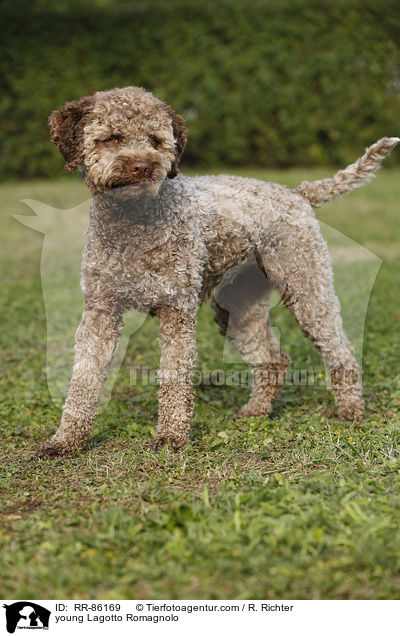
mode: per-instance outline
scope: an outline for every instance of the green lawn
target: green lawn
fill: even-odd
[[[156,423],[157,403],[155,386],[131,385],[128,366],[138,364],[157,369],[156,323],[148,318],[130,340],[109,403],[98,416],[88,448],[74,459],[38,460],[31,450],[55,430],[61,412],[51,399],[46,376],[46,324],[40,272],[42,236],[17,222],[10,214],[32,214],[20,199],[36,199],[59,208],[71,208],[89,198],[84,186],[72,178],[49,182],[10,183],[0,186],[1,273],[0,386],[1,465],[0,556],[1,598],[168,598],[341,599],[400,598],[400,203],[400,169],[385,167],[371,184],[321,209],[318,218],[375,254],[384,264],[358,256],[356,245],[331,236],[333,250],[339,249],[335,273],[349,331],[359,338],[363,306],[359,297],[369,298],[363,342],[363,375],[367,407],[365,423],[355,425],[338,421],[332,414],[333,399],[323,386],[285,385],[270,418],[232,422],[230,416],[246,399],[248,389],[238,386],[200,386],[189,447],[179,454],[149,450]],[[321,378],[323,370],[318,356],[300,333],[289,314],[277,303],[271,315],[286,351],[291,355],[294,369],[314,369]],[[240,364],[228,361],[209,307],[201,310],[198,332],[199,365],[208,369],[240,369]],[[317,169],[267,173],[259,170],[247,174],[292,185],[328,174]],[[61,258],[58,275],[59,315],[68,315],[70,298],[61,292],[77,282]],[[370,299],[368,286],[377,274]]]

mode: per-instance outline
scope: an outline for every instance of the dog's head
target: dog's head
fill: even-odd
[[[69,102],[59,111],[53,111],[49,118],[52,142],[56,144],[66,161],[65,170],[72,173],[77,167],[81,171],[90,190],[94,193],[118,191],[133,196],[146,195],[155,197],[163,180],[177,176],[180,157],[186,144],[187,129],[183,118],[175,113],[169,106],[141,88],[135,86],[98,93],[91,97],[84,97],[77,101]]]

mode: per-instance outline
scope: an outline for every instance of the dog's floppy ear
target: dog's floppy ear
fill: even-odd
[[[66,103],[64,107],[59,111],[53,111],[48,119],[51,135],[51,140],[59,149],[66,161],[65,170],[70,173],[74,171],[83,160],[83,128],[86,123],[87,115],[94,103],[94,97],[84,97],[79,100]]]
[[[175,157],[171,165],[171,168],[167,176],[170,178],[174,178],[179,173],[178,166],[179,162],[182,154],[186,145],[187,137],[187,127],[185,121],[183,117],[177,114],[170,108],[168,110],[172,120],[172,126],[175,139]]]

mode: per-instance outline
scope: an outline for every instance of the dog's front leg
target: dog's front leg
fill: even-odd
[[[159,418],[157,430],[153,445],[156,449],[166,444],[176,450],[181,449],[189,440],[189,433],[190,423],[193,413],[194,391],[192,384],[192,376],[196,358],[196,312],[187,313],[169,306],[162,306],[157,308],[155,312],[159,321],[159,344],[161,349],[160,372],[160,386],[158,395],[159,403]]]
[[[123,325],[121,312],[102,307],[93,307],[84,310],[75,338],[75,358],[72,378],[70,387],[64,407],[60,426],[49,443],[40,448],[39,455],[45,457],[56,455],[73,455],[79,447],[83,445],[90,434],[91,426],[96,414],[99,397],[107,375],[107,371],[118,342],[120,331]]]

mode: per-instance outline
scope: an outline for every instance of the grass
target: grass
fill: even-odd
[[[322,386],[285,385],[270,418],[232,422],[229,417],[246,399],[247,389],[239,386],[199,386],[191,445],[179,454],[151,451],[149,443],[156,424],[157,403],[155,386],[130,385],[128,365],[141,364],[157,369],[156,323],[148,319],[130,340],[108,404],[98,416],[89,447],[76,458],[48,462],[34,458],[32,448],[53,433],[61,414],[49,391],[46,374],[46,321],[40,274],[42,236],[18,223],[9,214],[30,214],[20,199],[37,199],[59,208],[72,208],[88,198],[83,185],[73,179],[48,182],[10,183],[0,186],[1,266],[2,276],[0,348],[0,425],[2,433],[0,567],[5,574],[0,584],[0,598],[178,598],[396,599],[400,597],[400,375],[399,371],[400,311],[398,284],[400,272],[399,169],[384,168],[372,184],[319,210],[319,218],[376,254],[382,260],[368,304],[363,343],[363,376],[368,407],[365,422],[355,425],[338,421],[332,414],[332,398]],[[313,369],[323,373],[320,361],[289,316],[278,304],[272,317],[296,369]],[[223,356],[223,344],[207,305],[201,311],[198,333],[199,364],[208,368],[232,369]],[[370,261],[357,259],[351,263],[338,262],[336,270],[344,310],[357,306]],[[294,170],[286,172],[249,171],[255,176],[294,185],[304,178],[320,178],[321,170]],[[59,289],[70,288],[71,272],[59,262]],[[60,315],[69,310],[60,293]]]

